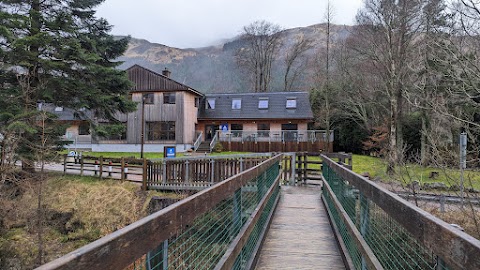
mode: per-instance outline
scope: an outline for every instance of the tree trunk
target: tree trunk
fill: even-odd
[[[420,161],[422,166],[426,166],[428,164],[427,145],[427,122],[426,115],[425,111],[422,111],[421,122],[422,126],[421,135],[421,151],[420,156],[421,154],[421,159]]]
[[[397,137],[396,139],[397,131],[396,117],[397,107],[397,103],[394,97],[392,97],[390,101],[390,123],[389,146],[388,160],[387,173],[392,175],[395,171],[395,166],[397,162],[398,158],[397,153]]]

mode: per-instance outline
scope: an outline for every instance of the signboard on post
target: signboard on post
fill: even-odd
[[[460,135],[460,165],[462,169],[466,169],[466,165],[467,149],[467,134],[464,132],[463,131]]]
[[[176,157],[176,147],[174,146],[165,146],[164,149],[164,157],[167,158],[172,158]]]
[[[228,123],[224,123],[226,124],[221,124],[220,126],[220,130],[224,133],[228,132]]]

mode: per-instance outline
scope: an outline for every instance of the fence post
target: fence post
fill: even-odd
[[[125,161],[123,156],[121,159],[121,181],[124,181],[125,179]]]
[[[295,185],[296,169],[296,153],[294,152],[291,157],[290,165],[291,169],[291,175],[290,184],[294,186]]]
[[[112,177],[112,173],[113,169],[112,165],[112,161],[109,161],[108,172],[108,176],[111,177]]]
[[[165,160],[163,160],[162,165],[162,179],[163,177],[162,181],[165,186],[167,183],[167,161]]]
[[[307,153],[304,153],[303,168],[303,179],[304,183],[306,183],[308,175],[308,157]]]
[[[243,172],[244,169],[242,168],[244,168],[243,159],[244,158],[240,157],[240,172]]]
[[[99,170],[100,168],[99,173],[99,178],[102,179],[103,175],[103,156],[100,156],[100,165]]]
[[[210,160],[211,168],[211,177],[210,181],[211,180],[210,182],[213,184],[215,182],[214,179],[215,175],[214,171],[215,167],[215,163],[214,159],[212,159]]]
[[[190,173],[189,172],[189,166],[190,168],[189,163],[190,163],[187,159],[185,162],[185,168],[184,179],[185,183],[189,183],[190,179],[189,178]]]
[[[231,235],[234,236],[231,238],[235,238],[239,231],[242,226],[242,198],[242,193],[241,188],[236,191],[235,191],[233,199],[233,218]]]
[[[84,170],[84,160],[82,155],[80,158],[80,176],[83,176]]]
[[[98,163],[99,163],[98,160],[95,160],[94,163],[94,176],[97,176],[98,174],[98,168],[99,170]]]
[[[67,168],[66,170],[67,167],[67,155],[64,155],[63,161],[64,165],[63,175],[67,174],[66,173]]]
[[[446,199],[444,194],[440,195],[440,212],[444,213],[445,211],[445,203]]]
[[[147,169],[148,164],[147,163],[147,159],[145,158],[143,158],[143,165],[142,182],[142,188],[145,192],[147,189],[147,171],[148,167]]]
[[[366,237],[369,232],[369,202],[367,198],[361,193],[360,194],[360,232],[364,239],[366,239]],[[361,261],[361,268],[362,270],[366,270],[367,268],[366,260],[365,260],[364,256],[362,256]]]

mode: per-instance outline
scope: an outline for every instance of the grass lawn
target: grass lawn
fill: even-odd
[[[387,175],[386,172],[387,164],[383,159],[367,156],[357,155],[353,155],[353,171],[360,174],[366,172],[370,174],[371,178],[379,177],[382,181],[387,182],[395,181],[403,184],[407,184],[418,180],[422,185],[426,183],[440,182],[444,183],[448,186],[456,185],[459,186],[460,180],[460,172],[458,169],[425,167],[415,164],[409,164],[405,167],[398,167],[397,172],[393,175]],[[474,188],[480,191],[480,172],[475,170],[465,170],[464,175],[465,188]],[[432,172],[437,172],[438,176],[431,178]]]

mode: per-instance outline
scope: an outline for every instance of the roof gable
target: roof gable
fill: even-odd
[[[194,93],[198,95],[202,95],[201,93],[194,89],[176,81],[163,75],[139,65],[134,65],[126,70],[129,78],[133,83],[132,91],[136,92],[147,91],[189,91]]]

